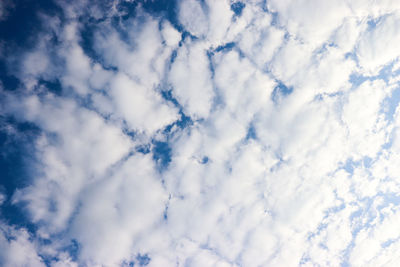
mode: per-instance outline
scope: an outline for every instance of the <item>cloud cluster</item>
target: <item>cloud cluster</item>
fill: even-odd
[[[212,1],[178,0],[172,10],[157,11],[158,1],[116,1],[111,5],[92,5],[84,1],[57,1],[61,14],[40,14],[45,25],[34,36],[35,46],[4,59],[10,73],[19,80],[18,88],[10,91],[4,81],[0,90],[1,117],[34,124],[41,131],[33,140],[34,151],[25,151],[34,158],[24,184],[19,186],[9,195],[0,190],[0,206],[10,205],[23,212],[35,228],[11,224],[6,213],[0,213],[0,263],[6,266],[236,266],[394,266],[398,263],[400,205],[400,148],[399,37],[400,6],[394,1],[322,1],[284,0]]]
[[[0,255],[0,259],[1,263],[5,266],[33,266],[37,267],[41,266],[45,266],[41,258],[37,253],[37,246],[33,243],[29,234],[26,230],[22,229],[16,229],[2,223],[0,225],[1,234],[0,232],[0,246],[1,250]]]

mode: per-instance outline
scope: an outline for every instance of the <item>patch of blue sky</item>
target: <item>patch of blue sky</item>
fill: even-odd
[[[115,7],[116,9],[122,16],[118,17],[113,17],[114,23],[119,23],[121,19],[124,20],[126,20],[136,16],[137,13],[136,12],[138,5],[140,1],[119,1]]]
[[[400,205],[400,195],[393,193],[378,193],[378,197],[379,196],[383,197],[384,201],[378,208],[379,210],[384,207],[388,206],[389,204],[393,204],[396,206]]]
[[[175,0],[158,0],[154,1],[140,0],[141,4],[144,9],[149,13],[157,15],[163,15],[168,19],[169,19],[172,24],[174,24],[177,19],[176,13],[177,11],[177,1]]]
[[[191,126],[193,123],[192,119],[184,114],[182,110],[180,110],[180,119],[169,125],[164,128],[163,133],[166,138],[166,141],[153,140],[150,146],[149,144],[138,147],[136,151],[146,154],[151,151],[153,155],[153,160],[155,161],[157,168],[161,172],[167,168],[172,159],[172,150],[169,141],[170,135],[175,126],[181,129]]]
[[[146,266],[150,263],[151,259],[148,255],[149,254],[138,254],[134,260],[128,261],[123,262],[121,266],[126,267]]]
[[[152,143],[152,148],[151,150],[153,154],[153,158],[156,163],[158,169],[161,171],[168,167],[169,163],[171,162],[172,150],[168,142],[158,141],[154,140]]]
[[[175,60],[177,56],[177,50],[173,50],[171,54],[170,60],[170,64],[174,63]]]
[[[56,15],[62,17],[62,12],[59,6],[54,1],[50,0],[34,1],[14,0],[12,10],[6,20],[0,20],[0,39],[8,43],[9,46],[15,46],[27,48],[31,48],[32,38],[35,34],[42,29],[42,21],[40,18],[40,13],[51,15]]]
[[[209,162],[209,158],[206,156],[204,156],[201,160],[201,162],[199,163],[203,164],[207,164]]]
[[[395,62],[392,62],[382,67],[378,74],[373,76],[365,76],[359,73],[352,73],[349,78],[349,81],[352,85],[352,90],[356,89],[357,88],[363,83],[366,81],[372,81],[380,79],[386,82],[388,82],[391,77],[392,79],[393,75],[393,71],[392,73],[393,66]],[[353,56],[357,57],[354,55],[353,55]]]
[[[236,44],[234,42],[231,42],[227,43],[223,45],[221,45],[214,49],[216,50],[213,51],[217,52],[224,51],[228,51],[232,50],[235,46]]]
[[[0,58],[0,80],[2,83],[4,90],[10,91],[14,91],[15,90],[20,86],[20,82],[18,78],[14,75],[7,69],[5,60]],[[1,94],[0,96],[1,98]]]
[[[323,45],[319,47],[315,50],[313,52],[315,59],[313,60],[319,60],[319,57],[325,53],[329,51],[327,50],[332,47],[337,47],[337,45],[333,42],[326,42],[322,44]]]
[[[167,101],[171,102],[175,106],[179,108],[182,108],[177,99],[173,96],[172,89],[168,89],[166,90],[162,90],[161,92],[161,96]]]
[[[384,16],[379,16],[375,18],[372,18],[367,21],[367,27],[368,25],[367,31],[370,31],[376,28],[381,21],[387,17],[387,15],[382,15]]]
[[[271,23],[272,26],[278,26],[278,13],[276,12],[268,12],[270,13],[272,18]],[[286,28],[280,27],[278,27],[284,29]]]
[[[382,243],[381,246],[382,248],[386,248],[390,246],[392,244],[397,242],[398,240],[399,242],[399,238],[393,238],[395,239],[390,239]]]
[[[284,98],[289,95],[293,92],[293,87],[289,86],[289,87],[284,84],[283,82],[279,81],[276,82],[278,83],[277,85],[274,89],[271,95],[271,97],[272,101],[276,104],[279,104],[283,98]]]
[[[386,138],[386,142],[381,146],[381,150],[378,152],[377,156],[381,156],[382,154],[385,150],[389,150],[392,147],[394,139],[395,139],[395,132],[392,130],[389,134],[387,140]]]
[[[136,258],[137,262],[139,265],[140,266],[145,266],[149,264],[151,260],[151,258],[147,255],[149,254],[138,254]]]
[[[247,132],[245,139],[246,140],[255,139],[253,140],[257,139],[257,135],[256,130],[253,124],[250,124],[250,125]]]
[[[400,102],[400,88],[396,88],[396,89],[392,91],[391,95],[387,97],[384,99],[382,107],[381,112],[385,114],[385,119],[391,122],[393,121],[396,110]]]
[[[143,154],[147,154],[151,152],[151,145],[149,144],[140,144],[142,145],[137,145],[139,146],[135,147],[135,151],[136,151]]]
[[[359,74],[357,73],[352,73],[349,78],[349,82],[352,84],[352,88],[354,89],[357,88],[363,83],[368,80],[370,80],[370,78]]]
[[[122,128],[122,132],[127,136],[131,138],[133,140],[134,140],[137,134],[136,132],[131,129],[131,128],[127,126],[126,122],[124,120],[124,126],[126,126]]]
[[[102,60],[100,55],[98,53],[95,48],[95,37],[94,33],[98,28],[97,24],[93,23],[83,23],[82,26],[80,33],[80,37],[79,43],[85,54],[89,57],[96,62],[101,63],[101,65],[105,65],[102,67],[108,67],[104,64],[102,64]]]
[[[349,59],[352,60],[358,64],[359,62],[356,54],[353,50],[353,52],[349,52],[344,55],[345,59]]]
[[[377,76],[378,79],[381,79],[385,81],[385,82],[389,82],[389,79],[393,77],[393,73],[392,70],[395,63],[394,61],[393,61],[388,64],[384,66],[383,67],[379,72],[379,74]]]
[[[59,96],[62,94],[63,90],[63,89],[59,80],[58,79],[50,80],[43,79],[39,79],[38,84],[38,85],[40,88],[40,89],[44,87],[45,88],[48,90],[45,90]],[[40,92],[39,93],[40,95]]]
[[[182,35],[181,41],[179,42],[179,46],[180,48],[183,44],[185,40],[189,38],[191,40],[197,40],[198,38],[198,37],[185,30],[182,30],[180,31]]]
[[[142,13],[137,11],[139,7],[143,9],[148,13],[154,16],[160,18],[160,17],[170,20],[171,24],[179,26],[179,22],[178,22],[176,14],[177,10],[177,2],[174,0],[159,0],[153,1],[139,0],[134,1],[119,1],[117,5],[116,4],[116,9],[122,14],[121,19],[126,20],[134,18]],[[105,1],[106,3],[109,1]]]
[[[213,61],[214,51],[211,49],[210,48],[207,52],[207,54],[209,65],[209,69],[211,73],[211,79],[214,80],[215,73],[215,69]]]
[[[237,1],[238,2],[233,2],[230,7],[233,12],[234,12],[236,16],[241,16],[244,8],[246,7],[245,3]]]
[[[364,168],[368,168],[367,169],[371,167],[373,162],[373,159],[367,156],[364,156],[363,159],[362,158]]]
[[[366,228],[371,227],[372,223],[376,218],[378,214],[373,206],[373,204],[375,200],[375,196],[371,196],[373,197],[366,197],[357,200],[357,204],[359,207],[359,209],[351,214],[350,216],[350,220],[352,224],[353,227],[352,232],[353,237],[355,237],[362,229]]]
[[[9,196],[7,201],[2,204],[0,210],[1,210],[1,214],[0,216],[1,220],[11,225],[17,226],[19,228],[24,228],[31,234],[35,234],[38,229],[38,225],[34,223],[32,223],[30,219],[27,215],[24,209],[24,206],[20,204],[13,204],[11,200],[11,197]]]
[[[67,245],[64,249],[64,251],[68,252],[69,255],[73,261],[76,261],[78,259],[79,253],[81,248],[79,242],[77,240],[73,239],[72,239]]]
[[[170,102],[176,107],[179,109],[179,113],[180,117],[179,120],[176,121],[169,125],[164,128],[163,133],[165,134],[169,134],[173,128],[174,126],[178,126],[181,129],[188,127],[192,125],[193,125],[193,121],[190,116],[187,116],[184,112],[183,108],[175,97],[174,97],[171,89],[167,90],[163,90],[161,91],[161,95],[166,101]]]
[[[193,125],[193,119],[192,121],[191,117],[185,115],[181,109],[180,112],[180,118],[179,120],[175,122],[178,127],[182,129],[190,126]]]
[[[169,143],[169,139],[173,133],[173,130],[177,128],[182,129],[189,127],[194,123],[192,119],[184,113],[183,108],[174,96],[171,89],[167,90],[160,90],[161,95],[166,101],[170,102],[179,109],[179,114],[180,116],[178,120],[166,126],[162,131],[162,133],[166,139],[165,141],[153,140],[152,141],[151,145],[149,144],[142,145],[136,148],[136,151],[146,154],[152,152],[154,160],[159,171],[162,171],[166,169],[171,161],[171,155],[172,151]]]
[[[9,223],[22,227],[26,227],[31,232],[35,232],[36,226],[30,222],[21,208],[21,205],[15,205],[11,203],[12,196],[17,189],[27,186],[30,182],[30,178],[35,175],[35,171],[32,167],[35,161],[33,157],[29,152],[34,150],[33,145],[36,138],[40,135],[41,131],[37,126],[31,123],[22,122],[17,122],[14,118],[10,117],[11,118],[0,118],[0,186],[3,192],[6,196],[6,200],[1,206],[0,216]],[[15,132],[11,133],[5,129],[11,127]]]
[[[342,169],[344,170],[351,175],[353,175],[356,168],[363,168],[367,170],[372,165],[373,161],[373,159],[367,156],[366,156],[361,159],[356,161],[355,162],[352,158],[348,158],[346,161],[339,164],[339,168],[337,169]]]

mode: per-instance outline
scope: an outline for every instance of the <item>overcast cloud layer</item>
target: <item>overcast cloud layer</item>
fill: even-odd
[[[1,146],[0,225],[0,266],[155,266],[159,267],[178,266],[394,266],[400,266],[400,32],[400,0],[298,0],[236,1],[232,0],[74,1],[54,0],[39,5],[24,1],[0,1],[0,23],[5,30],[0,39],[0,142]]]

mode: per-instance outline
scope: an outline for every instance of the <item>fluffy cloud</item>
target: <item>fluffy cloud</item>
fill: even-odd
[[[35,123],[47,133],[39,138],[36,143],[37,155],[40,159],[40,172],[32,185],[16,192],[13,198],[15,202],[26,202],[34,222],[43,221],[49,224],[47,227],[50,232],[62,230],[73,212],[77,203],[76,197],[84,185],[99,178],[115,163],[122,157],[128,153],[133,144],[122,132],[118,127],[108,124],[98,115],[92,111],[77,106],[74,101],[52,97],[42,100],[35,96],[30,96],[23,99],[9,99],[9,106],[14,101],[11,112]]]
[[[196,118],[208,117],[213,103],[214,93],[213,87],[211,79],[210,62],[208,57],[206,44],[202,42],[191,41],[187,41],[183,47],[177,52],[177,55],[172,64],[168,78],[173,88],[173,94],[182,106],[187,114]]]
[[[194,35],[200,37],[204,37],[208,30],[209,25],[208,24],[208,20],[206,12],[206,6],[202,3],[198,1],[192,0],[185,0],[180,4],[179,9],[179,16],[180,22],[184,25],[186,29]]]
[[[113,105],[112,111],[114,115],[119,113],[121,117],[125,120],[132,130],[143,131],[150,133],[154,133],[155,131],[164,127],[177,119],[177,112],[175,108],[164,103],[160,95],[151,90],[147,90],[147,88],[141,85],[136,83],[127,76],[123,74],[118,74],[111,80],[110,87],[110,95],[112,99]],[[146,120],[142,119],[146,116]]]
[[[325,42],[336,28],[342,24],[344,17],[352,15],[351,9],[347,5],[346,1],[338,0],[326,2],[322,2],[317,0],[313,1],[294,0],[276,1],[268,1],[267,7],[271,11],[277,13],[278,23],[286,29],[291,34],[302,41],[309,44],[314,48]]]
[[[360,36],[357,52],[361,67],[369,74],[371,73],[376,75],[383,66],[395,60],[399,57],[400,53],[399,49],[395,44],[399,41],[398,26],[400,22],[399,17],[396,13],[381,17],[371,25],[369,29]]]
[[[7,225],[2,222],[0,225],[0,250],[1,248],[0,257],[0,262],[5,266],[10,266],[14,267],[21,266],[27,266],[42,267],[46,266],[43,261],[41,257],[37,253],[37,245],[33,243],[30,234],[24,229],[16,229]]]
[[[235,1],[205,1],[185,0],[160,12],[152,1],[137,3],[117,1],[112,5],[89,5],[85,0],[68,5],[60,0],[58,4],[65,19],[42,15],[49,22],[36,37],[36,44],[30,49],[5,60],[8,73],[20,81],[15,90],[8,90],[9,82],[3,81],[0,100],[2,117],[35,125],[41,131],[33,140],[34,151],[25,151],[33,159],[25,184],[14,186],[11,196],[0,190],[1,217],[7,218],[10,206],[22,212],[34,228],[12,225],[5,218],[0,225],[0,263],[9,266],[133,266],[287,266],[308,265],[395,266],[400,237],[397,228],[399,217],[400,112],[398,94],[398,5],[393,1],[285,1]]]
[[[100,263],[109,266],[118,266],[123,260],[131,257],[130,252],[132,248],[140,248],[141,239],[146,239],[153,229],[161,223],[165,206],[168,196],[162,187],[150,155],[144,156],[139,154],[129,158],[107,176],[85,188],[80,197],[81,206],[73,218],[70,235],[82,245],[81,257],[83,261]]]

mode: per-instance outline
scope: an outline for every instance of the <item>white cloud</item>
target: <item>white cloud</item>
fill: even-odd
[[[35,95],[24,99],[10,99],[10,101],[19,101],[23,103],[15,103],[15,109],[23,119],[27,119],[39,125],[47,134],[40,137],[36,143],[37,156],[40,161],[40,176],[36,178],[31,186],[16,192],[14,196],[14,202],[23,201],[27,203],[33,222],[43,221],[47,223],[47,230],[50,232],[62,230],[66,225],[77,204],[77,196],[84,186],[101,177],[115,163],[122,157],[128,153],[133,144],[123,133],[120,129],[111,124],[105,122],[102,118],[92,111],[77,106],[73,101],[56,98],[51,98],[41,101]]]
[[[392,249],[399,246],[399,236],[395,229],[398,224],[400,219],[398,209],[393,208],[387,210],[384,219],[379,224],[368,229],[363,229],[357,236],[355,246],[351,253],[350,261],[353,266],[374,266],[374,264],[382,264],[386,266],[394,266],[394,264],[398,259],[398,258]],[[392,241],[388,246],[384,246],[384,241]]]
[[[187,114],[196,118],[206,117],[209,115],[212,105],[214,94],[213,86],[211,79],[210,62],[207,56],[207,48],[205,42],[186,41],[184,45],[178,50],[176,58],[171,67],[169,75],[169,80],[173,88],[173,94],[181,104]]]
[[[69,49],[67,48],[67,52],[64,56],[66,60],[67,75],[64,76],[62,80],[63,84],[67,87],[70,86],[80,94],[87,94],[89,88],[87,82],[90,76],[91,70],[90,62],[88,57],[83,53],[83,49],[75,44],[73,44]]]
[[[168,196],[162,187],[160,179],[157,175],[150,155],[145,156],[138,154],[130,157],[127,161],[123,162],[119,168],[111,172],[111,174],[90,185],[81,193],[80,200],[82,204],[73,219],[70,236],[82,243],[81,260],[88,263],[103,264],[110,266],[118,266],[122,261],[131,257],[130,250],[134,247],[140,247],[141,240],[146,238],[161,221]]]
[[[165,21],[162,26],[162,36],[168,46],[175,47],[176,47],[181,39],[181,34],[167,21]]]
[[[213,0],[206,1],[208,9],[208,19],[209,27],[207,36],[207,40],[216,45],[226,43],[226,35],[231,23],[233,13],[231,9],[228,0],[217,1]]]
[[[354,158],[358,158],[362,155],[368,156],[374,158],[386,140],[384,116],[383,114],[379,114],[382,100],[385,96],[385,84],[382,80],[378,80],[372,83],[368,82],[363,83],[360,87],[350,93],[348,100],[344,107],[343,120],[347,127],[348,134],[348,138]]]
[[[274,59],[271,65],[271,71],[277,78],[286,82],[289,82],[288,86],[293,84],[290,81],[297,72],[302,70],[306,68],[310,61],[312,55],[312,51],[310,47],[294,39],[290,39],[285,46],[284,46],[274,55]]]
[[[178,3],[176,22],[169,22],[160,15],[146,14],[144,5],[137,8],[138,16],[124,19],[116,7],[107,11],[94,7],[86,9],[85,3],[63,8],[69,20],[65,25],[53,23],[52,29],[59,38],[57,46],[38,44],[35,49],[21,54],[18,77],[24,81],[22,88],[14,92],[1,91],[2,116],[13,116],[17,121],[34,123],[42,130],[35,142],[35,170],[26,187],[17,189],[11,198],[38,228],[33,235],[13,226],[1,225],[0,245],[8,254],[1,254],[1,263],[22,264],[28,261],[39,266],[47,255],[52,266],[119,266],[149,258],[148,266],[289,266],[306,265],[337,266],[347,264],[358,266],[394,265],[399,244],[398,213],[400,108],[387,101],[398,87],[397,65],[378,76],[381,68],[397,60],[397,5],[392,1],[334,1],[330,2],[294,0],[288,1],[246,1],[241,16],[234,16],[229,1],[201,1],[187,0]],[[97,18],[98,27],[93,30],[93,58],[81,45],[82,15]],[[58,96],[37,87],[41,78],[60,81],[63,90]],[[78,250],[74,256],[66,248],[73,238],[77,243]],[[160,168],[158,157],[165,157],[169,163]],[[394,115],[388,120],[389,105]],[[39,243],[40,239],[51,240],[48,244]],[[191,36],[180,31],[189,31]]]
[[[113,115],[119,114],[128,124],[132,130],[142,131],[151,134],[171,123],[177,119],[177,112],[175,108],[170,105],[167,105],[162,99],[160,95],[153,91],[148,89],[132,80],[127,76],[123,74],[117,74],[111,81],[109,93],[114,104],[113,111]]]
[[[180,2],[179,9],[179,19],[183,26],[192,34],[199,37],[204,37],[206,34],[209,28],[208,22],[207,15],[204,9],[207,8],[200,1],[190,0],[187,0]]]
[[[234,51],[223,53],[219,53],[214,57],[215,71],[215,85],[218,89],[218,91],[221,96],[221,100],[225,106],[224,108],[233,114],[237,120],[245,126],[249,124],[254,117],[259,112],[268,112],[273,104],[270,98],[275,82],[272,81],[270,77],[258,69],[246,58],[241,58],[238,52]]]
[[[160,82],[164,74],[164,68],[168,64],[164,61],[168,60],[172,51],[171,47],[163,47],[162,42],[162,37],[166,38],[174,38],[172,28],[169,33],[164,30],[163,37],[158,28],[158,22],[150,17],[145,16],[142,23],[131,21],[127,26],[126,38],[122,40],[119,32],[107,25],[95,32],[95,41],[94,48],[100,55],[106,66],[112,66],[125,73],[137,81],[150,90],[153,90]],[[170,37],[166,37],[166,34],[172,34]],[[170,42],[177,42],[171,39]]]
[[[355,45],[358,39],[360,34],[364,31],[366,26],[364,23],[360,23],[357,19],[356,17],[346,17],[344,20],[343,24],[333,33],[332,39],[333,43],[339,47],[341,49],[343,49],[343,52],[351,52]]]
[[[361,66],[367,75],[376,75],[381,68],[392,61],[397,59],[400,55],[400,50],[396,44],[399,42],[399,30],[400,18],[398,12],[393,14],[387,15],[379,18],[375,26],[372,26],[360,36],[360,40],[357,49],[357,55]]]
[[[297,0],[286,0],[284,1],[278,0],[267,1],[267,8],[273,12],[277,12],[279,25],[285,27],[289,33],[300,39],[301,41],[309,44],[314,48],[318,47],[329,38],[333,31],[343,23],[343,19],[347,16],[352,16],[351,11],[345,1],[339,0],[324,2],[316,0],[311,1]]]
[[[0,262],[5,266],[15,267],[22,266],[44,267],[45,265],[41,258],[37,253],[36,245],[32,242],[30,234],[24,229],[17,229],[8,226],[1,221],[0,228]]]
[[[0,187],[0,206],[5,202],[7,198],[4,192],[2,191],[4,191],[2,187]]]

